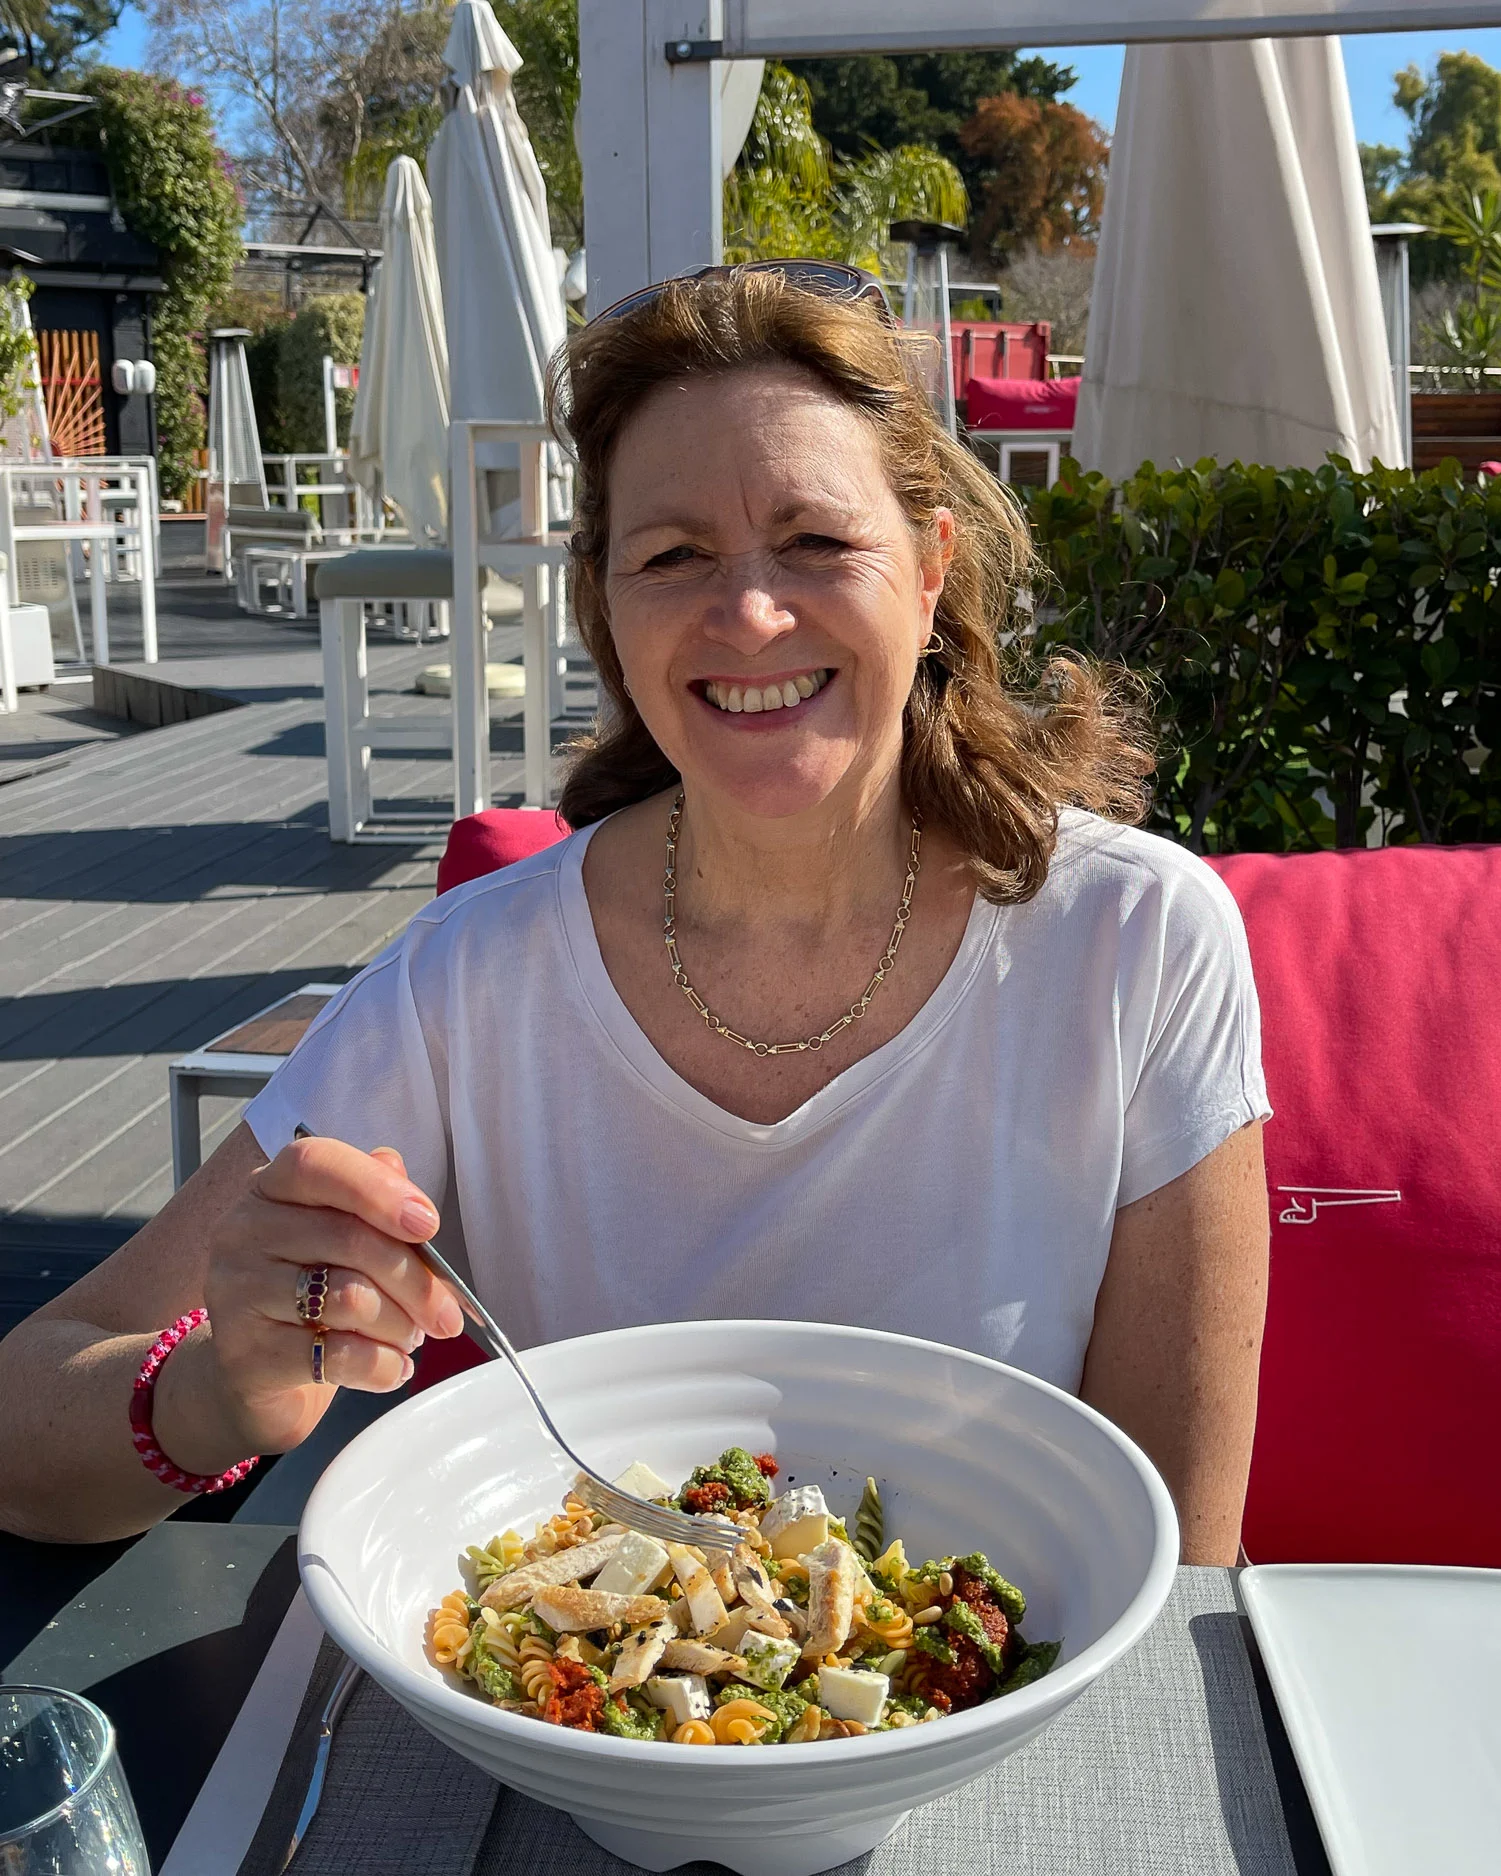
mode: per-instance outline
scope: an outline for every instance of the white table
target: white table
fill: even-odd
[[[113,556],[135,557],[139,572],[144,662],[158,661],[156,606],[156,515],[152,469],[144,463],[104,464],[98,467],[67,463],[0,463],[0,552],[6,559],[9,604],[18,603],[16,547],[26,543],[89,543],[88,569],[93,662],[110,663],[107,591]],[[64,519],[18,525],[15,519],[18,482],[61,486]]]

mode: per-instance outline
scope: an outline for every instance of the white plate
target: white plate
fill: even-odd
[[[1388,1565],[1272,1565],[1246,1568],[1238,1583],[1336,1876],[1494,1876],[1501,1867],[1501,1571]]]

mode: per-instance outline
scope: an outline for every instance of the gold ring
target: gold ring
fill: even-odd
[[[303,1266],[299,1272],[296,1291],[296,1309],[299,1319],[306,1324],[315,1325],[320,1322],[327,1294],[329,1277],[328,1266]]]
[[[325,1334],[320,1330],[316,1330],[313,1335],[311,1345],[311,1373],[314,1384],[325,1385]]]

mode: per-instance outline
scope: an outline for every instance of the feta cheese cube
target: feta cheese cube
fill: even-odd
[[[711,1712],[711,1701],[706,1679],[698,1673],[675,1673],[652,1677],[645,1684],[644,1691],[651,1704],[667,1712],[674,1727],[679,1726],[691,1719],[707,1719]]]
[[[644,1462],[637,1460],[613,1483],[617,1489],[647,1500],[669,1497],[673,1494],[671,1486],[663,1480]]]
[[[856,1721],[869,1727],[878,1724],[889,1695],[890,1681],[887,1675],[861,1669],[823,1666],[818,1669],[820,1704],[835,1719]]]
[[[622,1538],[619,1545],[594,1582],[593,1588],[629,1596],[643,1595],[655,1589],[665,1578],[670,1568],[670,1560],[664,1547],[645,1534],[631,1531]]]
[[[764,1635],[748,1628],[742,1637],[741,1650],[745,1664],[739,1675],[745,1680],[768,1690],[780,1690],[801,1657],[800,1643]]]
[[[829,1511],[821,1490],[815,1486],[800,1486],[790,1490],[774,1501],[760,1519],[760,1532],[771,1544],[773,1556],[777,1558],[800,1557],[817,1548],[827,1540],[829,1533]]]

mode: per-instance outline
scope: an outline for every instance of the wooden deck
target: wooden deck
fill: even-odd
[[[171,1194],[167,1061],[309,980],[340,981],[373,956],[432,894],[438,848],[430,846],[333,847],[328,838],[316,629],[242,619],[220,603],[198,615],[175,601],[164,609],[161,673],[237,695],[241,708],[146,732],[89,713],[89,689],[63,687],[0,722],[0,1285],[0,1333],[122,1241]],[[402,808],[452,797],[448,760],[417,752],[377,763],[377,801]],[[416,670],[445,656],[445,646],[373,645],[373,707],[395,714],[434,707],[408,694]],[[520,798],[519,705],[497,706],[492,728],[497,801]],[[205,1102],[205,1152],[234,1126],[238,1106]],[[491,658],[517,655],[520,633],[501,625],[492,634]]]

